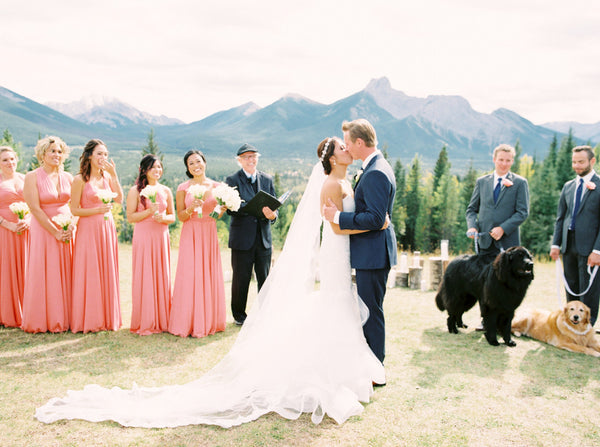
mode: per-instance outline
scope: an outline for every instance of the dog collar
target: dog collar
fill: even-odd
[[[577,335],[585,335],[589,333],[592,328],[591,324],[588,323],[587,329],[584,331],[578,331],[574,329],[570,326],[563,320],[562,322],[561,320],[562,325],[567,329]]]

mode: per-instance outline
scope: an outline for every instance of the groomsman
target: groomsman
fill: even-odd
[[[469,204],[466,211],[466,217],[469,237],[474,238],[474,233],[483,233],[478,239],[479,255],[490,262],[503,250],[520,245],[520,235],[519,226],[527,219],[529,212],[529,196],[528,183],[526,179],[509,171],[514,162],[515,149],[507,144],[501,144],[493,150],[494,172],[478,178]],[[484,331],[483,322],[475,330]]]
[[[559,201],[550,256],[556,261],[559,257],[559,252],[562,253],[564,273],[568,286],[574,294],[582,293],[588,288],[590,277],[588,266],[600,266],[600,179],[593,169],[596,160],[591,146],[579,146],[572,149],[572,167],[577,175],[575,179],[566,182],[562,189]],[[567,290],[567,301],[578,300],[583,302],[591,309],[591,324],[594,325],[597,319],[600,293],[600,275],[597,275],[588,291],[582,296],[574,296]]]
[[[245,144],[237,150],[237,162],[242,168],[231,176],[227,177],[226,182],[229,186],[236,187],[243,201],[242,206],[238,212],[227,211],[231,216],[229,236],[229,248],[231,248],[232,286],[231,306],[234,319],[236,325],[242,325],[247,317],[246,308],[249,285],[251,280],[253,267],[255,272],[259,291],[262,286],[269,272],[272,254],[272,248],[271,223],[275,221],[277,213],[267,207],[262,208],[263,216],[257,217],[244,212],[243,204],[249,202],[260,189],[274,196],[275,192],[272,176],[257,170],[258,159],[260,155],[255,147]]]
[[[469,204],[466,211],[468,233],[485,233],[478,238],[480,256],[486,256],[491,262],[501,250],[520,245],[520,237],[519,226],[528,218],[529,208],[529,193],[527,180],[519,175],[512,173],[510,169],[514,163],[515,149],[507,144],[501,144],[493,150],[494,172],[478,178]]]

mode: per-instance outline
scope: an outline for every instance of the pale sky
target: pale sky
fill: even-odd
[[[38,102],[70,102],[92,94],[115,97],[145,112],[178,118],[186,122],[197,121],[211,114],[252,101],[263,107],[292,92],[328,105],[363,89],[372,78],[387,77],[394,88],[411,96],[460,95],[467,99],[475,110],[488,113],[503,106],[538,124],[550,121],[600,122],[600,6],[596,0],[387,0],[296,0],[210,1],[194,0],[37,0],[29,1],[1,0],[0,51],[2,62],[0,85]]]

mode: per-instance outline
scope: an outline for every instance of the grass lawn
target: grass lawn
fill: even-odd
[[[313,425],[307,414],[292,422],[272,413],[251,423],[230,429],[208,426],[189,426],[170,429],[147,429],[127,428],[108,422],[63,421],[48,425],[40,423],[33,417],[35,409],[52,397],[65,395],[68,389],[80,389],[88,383],[129,388],[135,382],[143,387],[189,382],[212,367],[229,350],[239,330],[228,313],[227,331],[202,339],[182,338],[164,334],[141,337],[128,332],[131,307],[131,247],[123,244],[120,248],[121,286],[124,328],[119,331],[90,334],[27,334],[18,329],[0,329],[0,446],[188,446],[439,446],[556,446],[561,445],[600,446],[600,359],[568,352],[526,338],[518,339],[516,348],[489,346],[481,333],[470,328],[455,336],[446,331],[446,315],[438,311],[434,302],[435,293],[390,288],[385,303],[387,328],[386,387],[378,388],[361,416],[352,418],[341,426],[327,418],[319,425]],[[522,306],[553,309],[557,307],[554,264],[536,263],[535,277]],[[475,308],[465,315],[465,322],[472,328],[479,322],[479,310]],[[229,271],[229,254],[226,248],[223,252],[223,266]],[[177,254],[173,249],[173,265]]]

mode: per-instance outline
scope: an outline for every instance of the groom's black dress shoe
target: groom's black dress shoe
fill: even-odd
[[[372,386],[375,388],[378,387],[382,387],[386,386],[386,385],[385,381],[384,383],[380,383],[372,382]]]
[[[238,326],[242,326],[244,322],[245,321],[234,320],[234,324]]]

